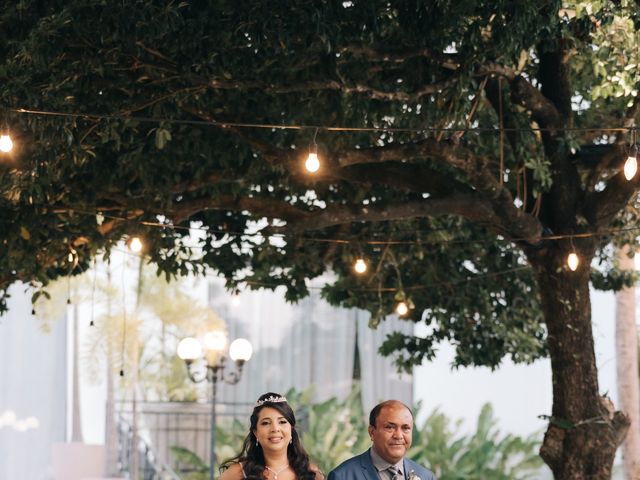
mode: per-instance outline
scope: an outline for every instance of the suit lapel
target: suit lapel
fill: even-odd
[[[413,468],[409,462],[411,461],[405,458],[404,460],[403,458],[403,472],[404,480],[406,480],[409,478],[409,474],[410,472]]]
[[[360,455],[360,463],[362,468],[363,480],[379,480],[379,476],[377,471],[373,464],[369,450]]]

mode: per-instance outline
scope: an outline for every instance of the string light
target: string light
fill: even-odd
[[[355,262],[353,267],[355,272],[358,274],[364,274],[367,270],[367,265],[366,261],[362,258],[358,258]]]
[[[636,175],[638,167],[637,159],[638,147],[635,143],[630,147],[627,160],[625,161],[624,168],[624,174],[625,178],[629,181]]]
[[[308,172],[313,173],[318,171],[320,167],[320,161],[317,154],[317,149],[316,138],[318,130],[316,127],[312,143],[310,146],[308,156],[305,162],[305,167]]]
[[[569,236],[570,248],[571,250],[567,257],[567,262],[568,268],[572,271],[576,271],[579,265],[580,261],[579,257],[576,252],[573,242],[573,236]]]
[[[1,135],[0,136],[0,151],[6,153],[10,152],[13,148],[13,142],[9,134],[3,134]]]
[[[568,266],[571,271],[576,271],[579,265],[580,261],[578,255],[574,252],[572,251],[567,257],[567,264]]]
[[[397,303],[396,308],[395,310],[398,315],[402,316],[406,315],[409,311],[409,307],[405,301],[401,301]]]
[[[319,170],[320,166],[320,162],[317,153],[311,152],[310,152],[305,162],[305,168],[306,168],[308,172],[313,173],[317,172]]]
[[[142,251],[143,245],[141,240],[139,237],[135,236],[136,237],[132,237],[129,243],[129,247],[131,251],[135,253],[139,253]]]
[[[46,116],[102,120],[117,120],[184,125],[194,125],[242,128],[253,129],[307,130],[311,128],[321,129],[331,132],[378,132],[401,133],[453,133],[538,132],[554,132],[558,129],[554,127],[507,127],[503,128],[475,127],[437,127],[423,126],[414,128],[381,126],[359,127],[320,125],[292,124],[259,123],[237,122],[227,122],[207,120],[182,119],[158,117],[135,116],[120,114],[107,114],[34,110],[22,108],[9,109],[12,113],[40,116]],[[635,127],[622,126],[618,127],[566,127],[561,130],[567,132],[607,132],[611,133],[632,131]]]

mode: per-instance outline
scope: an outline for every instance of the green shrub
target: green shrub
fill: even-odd
[[[457,428],[451,429],[449,419],[439,411],[432,412],[422,425],[415,425],[412,446],[408,453],[409,457],[433,470],[439,480],[521,480],[535,478],[543,463],[537,452],[541,440],[533,436],[524,439],[513,435],[501,435],[495,426],[493,410],[490,404],[484,404],[478,418],[476,430],[472,435],[456,435]]]

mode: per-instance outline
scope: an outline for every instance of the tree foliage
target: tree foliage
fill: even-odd
[[[407,319],[430,325],[426,338],[391,336],[383,350],[399,353],[399,363],[409,367],[433,356],[438,342],[447,340],[457,346],[456,364],[497,366],[505,355],[526,363],[548,352],[554,369],[554,416],[576,423],[608,414],[599,397],[590,319],[589,264],[598,256],[595,279],[603,286],[617,288],[621,276],[609,272],[610,242],[636,241],[638,176],[626,182],[621,171],[630,142],[635,141],[640,57],[638,2],[527,1],[297,2],[162,1],[114,3],[97,0],[50,1],[24,0],[0,11],[0,95],[2,122],[11,127],[17,148],[0,166],[0,292],[17,280],[32,284],[37,291],[55,277],[83,272],[96,252],[108,251],[124,236],[144,235],[148,259],[167,277],[212,269],[226,277],[229,288],[286,288],[292,302],[308,294],[307,281],[329,270],[336,275],[323,292],[332,303],[370,310],[373,326],[392,310],[397,297],[414,306]],[[599,425],[568,433],[551,426],[543,455],[558,478],[606,478],[624,421],[616,415]],[[316,146],[323,165],[314,176],[304,171],[303,159]],[[350,266],[358,254],[369,259],[369,274],[356,278]],[[576,272],[567,271],[564,258],[575,249],[583,261]],[[198,228],[199,245],[194,249],[186,240],[190,228]],[[592,455],[585,452],[583,435],[590,437]]]

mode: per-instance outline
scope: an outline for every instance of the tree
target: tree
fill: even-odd
[[[287,287],[287,298],[293,302],[307,294],[307,280],[332,270],[336,279],[323,292],[332,303],[371,310],[373,326],[392,311],[397,298],[412,306],[407,320],[428,322],[431,334],[425,338],[390,336],[383,350],[408,368],[433,356],[436,343],[447,340],[457,346],[457,364],[498,366],[505,355],[523,363],[548,353],[553,370],[553,406],[541,453],[557,479],[609,478],[615,452],[629,421],[600,396],[593,348],[589,282],[601,288],[629,285],[633,278],[609,270],[610,241],[635,243],[636,196],[640,180],[626,181],[621,171],[638,113],[638,8],[635,2],[480,1],[398,2],[258,2],[247,6],[225,1],[139,2],[106,5],[101,0],[26,1],[0,12],[2,119],[14,136],[16,152],[4,158],[0,173],[1,290],[17,280],[33,284],[37,295],[50,279],[83,271],[97,251],[107,251],[124,236],[144,235],[149,259],[168,277],[212,268],[226,277],[230,289]],[[303,170],[303,157],[317,146],[322,168],[312,176]],[[356,278],[350,264],[361,253],[369,260],[370,273]],[[565,258],[573,250],[581,260],[576,272],[566,268]],[[194,250],[187,241],[189,227],[199,228],[199,244]]]
[[[618,393],[621,406],[629,417],[630,427],[622,446],[622,455],[626,480],[632,480],[640,476],[640,382],[638,368],[638,333],[636,325],[636,288],[624,288],[616,293],[616,368]],[[631,270],[635,268],[633,256],[629,256],[629,248],[626,246],[618,250],[619,267],[625,270]]]

